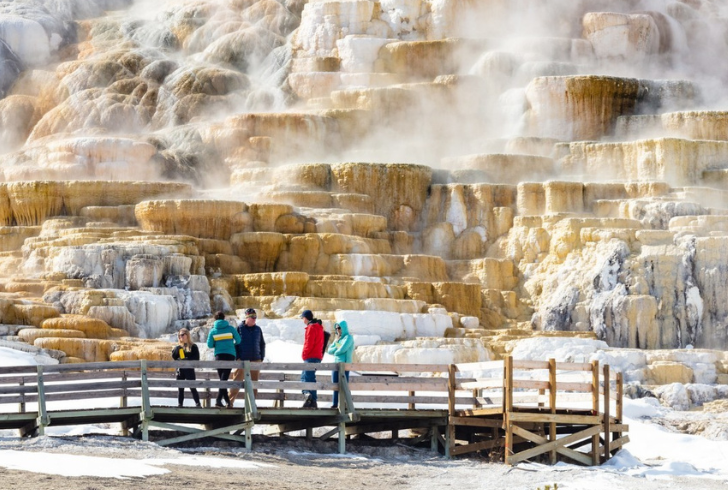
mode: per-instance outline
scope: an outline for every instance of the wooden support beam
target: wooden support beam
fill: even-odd
[[[164,423],[153,420],[149,422],[150,426],[182,432],[190,434],[200,434],[208,431],[204,430],[176,424]],[[238,442],[243,442],[245,441],[244,437],[226,433],[221,433],[210,437]],[[169,445],[167,444],[163,444],[162,442],[157,443],[161,445]],[[242,429],[238,429],[237,433]],[[208,437],[206,436],[198,436],[201,437]]]
[[[186,435],[163,440],[157,442],[158,445],[165,446],[177,443],[208,437],[216,437],[221,434],[227,434],[228,437],[237,438],[234,440],[245,440],[242,437],[234,436],[228,433],[241,429],[244,429],[253,423],[249,422],[245,422],[245,423],[208,430],[200,430],[189,428],[187,429],[196,431]],[[153,420],[148,422],[151,425],[157,425]]]
[[[339,433],[339,428],[337,425],[336,427],[328,431],[321,436],[320,435],[319,440],[324,441],[330,438],[335,434]]]
[[[449,419],[449,423],[456,426],[484,427],[497,428],[501,428],[503,424],[502,418],[492,419],[481,418],[471,417],[466,417],[451,416]]]
[[[508,414],[511,421],[524,422],[536,422],[549,423],[553,422],[558,424],[591,425],[601,424],[601,417],[597,415],[582,415],[560,414],[535,413],[519,412],[512,412]]]
[[[610,443],[609,448],[610,452],[613,452],[619,449],[627,443],[630,441],[628,434],[615,440]]]
[[[451,449],[451,454],[455,456],[468,453],[486,449],[491,449],[496,446],[500,445],[501,441],[499,438],[494,440],[490,440],[477,442],[464,445],[456,446]]]
[[[264,428],[264,434],[275,434],[296,431],[304,430],[315,427],[331,426],[338,425],[341,421],[341,417],[336,416],[334,417],[319,417],[309,421],[303,420],[295,422],[274,425]]]
[[[564,447],[569,444],[586,438],[590,438],[592,434],[601,432],[601,427],[597,425],[583,431],[553,441],[549,441],[545,438],[514,425],[513,432],[522,437],[538,445],[537,446],[518,453],[512,456],[508,464],[514,464],[521,461],[526,460],[535,456],[555,449],[558,453],[570,458],[587,466],[591,465],[591,457],[585,454]]]

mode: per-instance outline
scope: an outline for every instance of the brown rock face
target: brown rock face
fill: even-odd
[[[427,190],[431,180],[431,170],[427,167],[416,165],[393,164],[375,165],[340,164],[332,166],[333,184],[334,189],[340,192],[370,195],[375,202],[375,211],[388,218],[388,227],[395,230],[414,230],[417,226],[417,221],[424,206]]]
[[[250,223],[250,217],[247,213],[248,207],[245,203],[236,201],[175,200],[168,201],[145,201],[135,206],[135,216],[143,230],[157,232],[165,234],[181,234],[204,238],[227,240],[234,234],[243,231]]]
[[[640,85],[637,79],[594,76],[574,76],[570,77],[539,77],[531,81],[526,90],[529,107],[529,125],[533,136],[554,138],[564,140],[583,140],[598,139],[612,132],[618,116],[631,114],[637,102]]]

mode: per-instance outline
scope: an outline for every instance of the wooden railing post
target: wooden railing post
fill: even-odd
[[[254,421],[258,419],[258,413],[253,384],[251,374],[250,361],[243,361],[244,376],[245,404],[246,421]],[[245,429],[245,439],[246,449],[251,450],[252,448],[252,426],[250,426]]]
[[[21,400],[19,404],[19,412],[21,413],[25,413],[26,409],[25,394],[25,392],[21,390],[20,396]],[[25,377],[21,377],[19,384],[22,388],[25,384]]]
[[[212,399],[210,386],[208,385],[205,390],[204,407],[206,408],[210,408],[211,406],[211,399]],[[205,374],[205,380],[210,382],[211,378],[211,372],[207,371]]]
[[[592,368],[591,367],[592,376],[592,415],[598,415],[599,411],[599,393],[600,389],[599,380],[599,361],[595,360],[591,362]],[[599,434],[592,435],[592,466],[598,466],[600,458],[599,453]]]
[[[340,419],[338,426],[338,446],[339,454],[345,454],[346,450],[346,424],[343,417],[344,413],[349,410],[346,399],[345,390],[348,391],[348,384],[345,375],[345,363],[337,363],[338,381],[338,408]]]
[[[505,441],[505,447],[504,462],[510,465],[510,459],[513,454],[513,437],[512,422],[509,418],[513,408],[513,360],[512,356],[507,356],[504,360],[504,388],[503,405],[504,419]]]
[[[556,360],[552,358],[553,359],[549,359],[549,405],[551,414],[556,414],[557,392]],[[557,432],[556,423],[552,422],[549,425],[549,440],[553,442],[557,437]],[[556,464],[557,460],[557,453],[555,449],[549,452],[549,459],[551,464]]]
[[[38,415],[37,419],[38,433],[41,436],[45,434],[45,427],[50,424],[47,412],[45,396],[43,369],[43,365],[37,365],[37,383],[38,405]]]
[[[454,364],[450,364],[448,368],[448,420],[447,425],[445,454],[446,458],[451,458],[451,452],[455,445],[455,427],[451,420],[455,415],[456,378],[455,377],[456,367]]]
[[[616,412],[615,416],[620,423],[622,422],[623,418],[623,372],[617,372],[616,377],[616,388],[617,392],[616,407]]]
[[[147,361],[143,359],[140,361],[141,379],[142,411],[142,441],[148,441],[148,435],[149,421],[153,417],[151,406],[147,373]]]
[[[127,387],[125,386],[121,389],[123,390],[122,395],[120,398],[120,407],[125,409],[128,405],[128,398]],[[129,436],[129,431],[126,422],[122,422],[121,427],[122,436]],[[122,382],[126,382],[128,377],[126,371],[123,371],[121,378]]]
[[[616,412],[615,416],[617,420],[617,423],[622,424],[623,422],[623,372],[617,372],[616,377],[616,388],[617,392],[616,403]],[[616,438],[618,439],[622,437],[622,431],[616,433]]]
[[[610,441],[611,437],[610,430],[610,369],[608,364],[603,365],[604,394],[603,392],[604,399],[603,402],[604,411],[603,416],[604,444],[603,459],[602,464],[610,459]]]

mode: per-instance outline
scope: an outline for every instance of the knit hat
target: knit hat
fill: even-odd
[[[249,308],[245,310],[245,317],[247,318],[251,317],[253,318],[257,318],[257,315],[255,309],[251,308]]]
[[[311,310],[305,310],[301,313],[300,318],[304,318],[310,321],[313,320],[313,314]]]

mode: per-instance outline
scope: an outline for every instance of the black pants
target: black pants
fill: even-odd
[[[227,406],[230,402],[227,388],[221,388],[218,393],[216,401],[216,405],[222,405],[223,400]],[[217,369],[218,374],[220,381],[228,381],[232,369]],[[235,356],[230,354],[219,354],[215,356],[215,361],[235,361]]]
[[[195,369],[180,369],[177,373],[176,380],[196,380]],[[195,404],[199,406],[200,402],[198,391],[194,388],[190,388]],[[184,397],[184,388],[178,388],[178,403],[180,406],[183,405]]]

